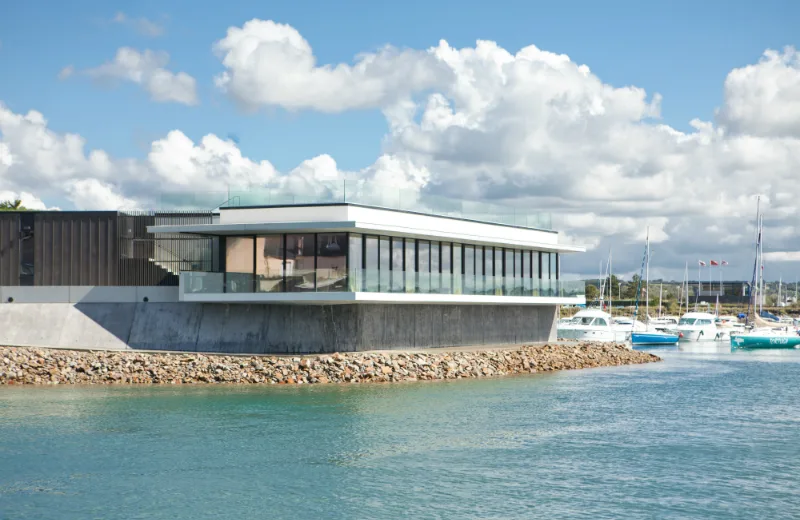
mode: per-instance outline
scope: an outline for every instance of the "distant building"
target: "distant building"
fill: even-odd
[[[715,303],[719,297],[719,303],[747,303],[750,299],[750,282],[742,281],[723,281],[721,288],[719,281],[711,283],[707,280],[700,283],[700,287],[698,287],[698,281],[693,281],[689,282],[689,293],[690,301],[706,301],[710,303]]]

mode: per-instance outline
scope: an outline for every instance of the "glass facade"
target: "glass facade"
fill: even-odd
[[[224,241],[224,273],[201,273],[185,272],[180,276],[193,279],[184,285],[187,292],[357,292],[417,293],[512,296],[552,296],[573,297],[585,294],[583,282],[560,282],[558,254],[531,250],[349,233],[308,233],[252,236],[229,236]]]

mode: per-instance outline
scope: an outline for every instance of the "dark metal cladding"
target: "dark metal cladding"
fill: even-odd
[[[20,214],[17,212],[0,212],[0,286],[15,286],[19,285],[20,251],[20,242],[19,238],[20,222]]]
[[[175,212],[57,211],[27,211],[23,212],[0,212],[0,285],[79,286],[137,286],[178,285],[180,271],[200,270],[211,271],[218,267],[218,246],[216,238],[174,234],[152,234],[147,232],[147,226],[163,224],[204,224],[212,222],[212,211]]]

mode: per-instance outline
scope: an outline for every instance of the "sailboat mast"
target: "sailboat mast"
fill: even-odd
[[[663,286],[663,280],[660,285],[659,298],[659,306],[658,317],[661,318],[662,316],[662,310],[661,312],[662,306]]]
[[[688,266],[688,262],[685,263],[685,268],[684,281],[681,287],[685,287],[685,295],[684,300],[685,298],[686,311],[688,314],[689,310],[689,291],[688,293],[689,287]]]
[[[763,312],[763,308],[765,300],[765,288],[764,271],[763,248],[763,214],[760,219],[759,230],[760,228],[759,237],[760,235],[759,244],[759,255],[761,279],[760,306],[760,312]]]
[[[612,295],[613,295],[612,276],[613,269],[612,268],[612,253],[610,248],[609,253],[609,257],[608,264],[609,262],[608,285],[608,291],[609,297],[608,295],[609,309],[609,315],[613,316]]]
[[[645,286],[646,302],[646,312],[645,316],[647,321],[649,321],[649,269],[650,255],[649,232],[649,227],[648,225],[646,235],[646,282]]]

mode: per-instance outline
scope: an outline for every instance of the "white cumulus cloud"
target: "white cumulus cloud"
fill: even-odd
[[[128,47],[121,47],[117,52],[114,59],[99,66],[83,72],[98,81],[105,83],[112,83],[120,81],[128,81],[142,86],[154,101],[161,102],[173,102],[188,105],[195,105],[199,102],[196,90],[196,79],[184,72],[171,72],[165,68],[169,62],[169,55],[165,52],[159,52],[148,50],[142,52]]]
[[[163,35],[165,32],[165,28],[163,24],[149,19],[145,17],[132,18],[124,13],[119,11],[112,20],[113,23],[126,25],[132,28],[141,35],[151,37],[157,37]]]
[[[91,200],[114,207],[159,205],[163,193],[178,190],[225,192],[227,188],[270,185],[301,194],[323,192],[330,183],[368,179],[402,189],[413,198],[441,195],[496,203],[517,214],[549,212],[566,240],[592,247],[595,253],[565,258],[564,271],[594,274],[610,247],[621,273],[639,270],[645,230],[650,226],[654,275],[682,278],[685,261],[695,265],[698,259],[724,259],[731,264],[725,271],[745,278],[752,269],[756,195],[766,214],[765,251],[799,251],[796,198],[800,190],[800,113],[798,109],[800,74],[796,50],[769,51],[756,63],[733,70],[719,81],[725,95],[713,121],[692,120],[690,131],[677,130],[661,122],[661,96],[631,85],[617,86],[606,83],[587,66],[532,45],[512,52],[490,41],[479,41],[472,47],[456,48],[443,41],[425,50],[384,49],[359,55],[354,63],[318,64],[309,44],[293,27],[255,19],[239,27],[233,27],[214,45],[225,69],[216,82],[239,102],[252,108],[267,107],[328,112],[380,108],[388,122],[383,151],[374,163],[358,171],[342,171],[328,154],[308,159],[289,172],[278,172],[268,160],[245,157],[234,142],[210,134],[195,142],[177,129],[152,143],[146,157],[139,159],[114,158],[102,151],[87,151],[80,135],[54,133],[38,111],[22,115],[0,106],[0,179],[5,190],[70,201],[76,206],[89,207]],[[149,86],[149,75],[140,71],[166,67],[166,59],[136,52],[108,64],[107,74]],[[783,256],[766,256],[768,277],[771,264]]]
[[[404,50],[387,47],[376,52],[360,54],[354,64],[318,65],[310,45],[297,30],[288,25],[255,19],[246,23],[241,27],[229,27],[226,37],[216,42],[213,47],[222,60],[225,71],[216,78],[216,84],[246,107],[279,106],[292,110],[312,109],[328,112],[380,107],[406,97],[414,92],[436,86],[449,72],[435,57],[424,51]]]

